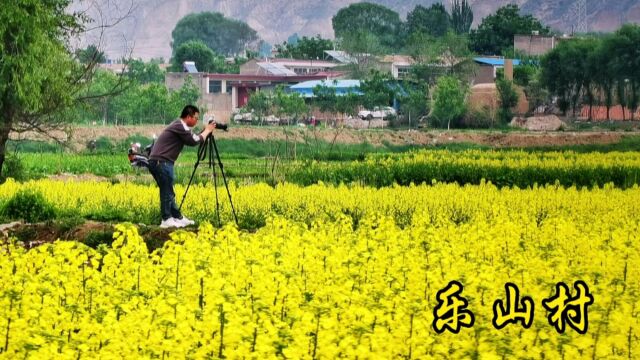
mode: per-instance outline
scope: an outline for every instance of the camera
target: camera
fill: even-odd
[[[215,122],[215,118],[212,116],[206,119],[205,120],[205,125],[210,124],[215,124],[216,129],[219,129],[224,131],[228,131],[228,126],[227,124],[219,123]]]

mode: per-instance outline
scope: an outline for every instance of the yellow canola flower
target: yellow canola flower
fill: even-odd
[[[257,231],[243,231],[231,223],[219,228],[203,222],[197,232],[177,230],[163,247],[151,253],[133,224],[117,225],[113,246],[102,253],[76,242],[60,241],[28,250],[9,242],[0,246],[0,358],[236,358],[259,359],[410,358],[427,359],[454,358],[640,358],[640,247],[638,213],[640,188],[622,190],[609,187],[587,190],[549,186],[532,189],[499,189],[489,184],[472,186],[442,185],[381,188],[318,185],[305,188],[285,183],[275,188],[259,185],[231,189],[241,217],[265,222]],[[22,184],[9,181],[0,187],[3,200],[22,188],[38,190],[61,208],[83,214],[94,213],[107,206],[142,209],[140,213],[153,211],[157,188],[96,183],[65,184],[44,180]],[[542,301],[552,296],[557,282],[565,282],[574,296],[574,281],[584,280],[595,300],[588,308],[589,326],[585,336],[570,328],[560,335],[548,320]],[[437,334],[433,328],[436,294],[454,280],[465,286],[461,293],[476,318],[471,328]],[[518,286],[521,296],[531,296],[536,309],[530,329],[512,323],[499,331],[492,326],[494,300],[505,299],[507,281]],[[190,204],[190,212],[208,218],[204,205]],[[195,186],[193,192],[212,200],[209,189]],[[223,203],[223,219],[230,220],[230,208]],[[129,199],[132,191],[144,200]]]

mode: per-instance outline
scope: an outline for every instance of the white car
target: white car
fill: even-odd
[[[243,112],[237,111],[233,113],[232,117],[234,121],[234,122],[241,123],[246,123],[250,124],[252,121],[253,117],[253,113],[251,112]]]
[[[390,117],[395,117],[397,114],[394,108],[386,106],[387,107],[374,107],[373,111],[369,110],[363,110],[358,113],[358,117],[362,119],[370,120],[374,118],[379,118],[384,119]]]

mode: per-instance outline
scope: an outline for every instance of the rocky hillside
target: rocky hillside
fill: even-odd
[[[149,0],[112,0],[100,1],[76,0],[75,9],[88,9],[87,13],[96,19],[96,24],[104,23],[111,24],[118,18],[126,14],[126,18],[107,30],[106,35],[101,38],[108,57],[113,58],[128,54],[132,50],[133,56],[148,59],[154,57],[170,58],[171,32],[179,19],[189,13],[205,11],[213,11],[220,12],[229,17],[243,20],[256,30],[261,38],[273,44],[282,42],[293,33],[312,36],[318,34],[324,37],[333,37],[331,18],[342,8],[358,0]],[[575,18],[569,15],[575,0],[470,0],[475,12],[475,25],[485,16],[493,12],[499,7],[509,3],[518,3],[524,12],[533,14],[551,27],[560,31],[569,32],[575,23]],[[613,31],[625,22],[640,22],[640,0],[587,0],[587,21],[590,31]],[[438,0],[369,0],[397,10],[403,18],[417,3],[427,7]],[[83,41],[95,43],[99,40],[100,34],[94,31]]]

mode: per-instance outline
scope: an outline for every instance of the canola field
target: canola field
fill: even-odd
[[[97,358],[212,359],[640,359],[640,187],[622,189],[610,185],[588,189],[550,185],[525,189],[497,187],[484,181],[479,185],[440,184],[381,187],[312,185],[248,186],[230,188],[241,226],[234,226],[226,194],[220,192],[223,227],[212,227],[215,200],[211,187],[194,186],[185,205],[185,214],[201,223],[198,229],[176,231],[163,247],[151,252],[132,223],[118,225],[113,245],[93,249],[74,241],[61,241],[27,250],[14,241],[0,245],[0,358],[93,359]],[[132,184],[66,183],[42,180],[22,184],[10,181],[0,186],[0,200],[5,201],[20,191],[40,192],[55,208],[56,213],[89,217],[109,211],[137,222],[157,217],[157,188]],[[185,189],[177,187],[178,199]]]

